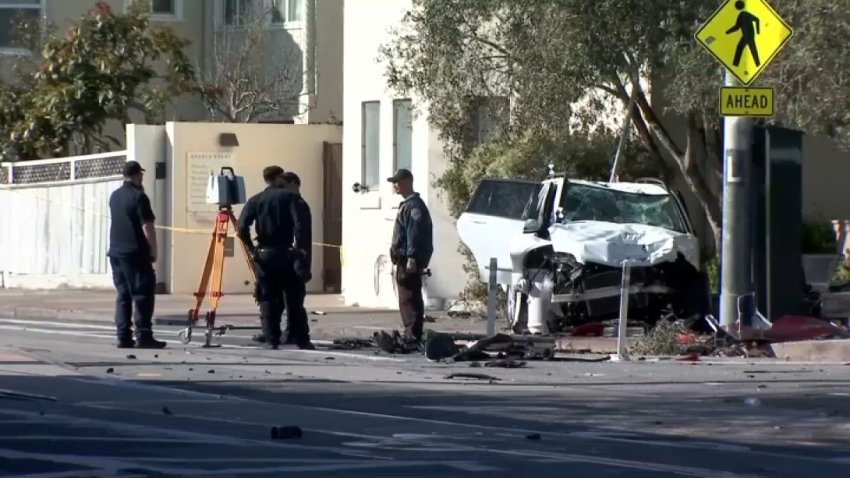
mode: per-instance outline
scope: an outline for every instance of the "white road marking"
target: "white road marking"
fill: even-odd
[[[11,321],[4,319],[0,319],[0,324],[4,322],[14,323],[20,325],[1,325],[0,329],[60,335],[89,337],[102,339],[107,338],[111,340],[115,339],[114,334],[102,333],[93,333],[70,331],[24,326],[26,324],[40,325],[49,323],[42,321],[31,321],[19,320]],[[359,354],[335,351],[319,350],[302,350],[297,349],[283,349],[284,352],[293,352],[307,354],[319,354],[343,357],[369,361],[404,362],[408,360],[398,358]],[[225,344],[215,348],[226,349],[255,350],[260,351],[265,350],[254,346],[248,346]],[[91,328],[113,330],[115,327],[97,326],[81,324],[82,328]],[[191,347],[179,341],[164,339],[160,339],[169,344],[173,344],[184,347]],[[72,328],[71,324],[61,324],[60,327]]]
[[[42,320],[4,319],[0,317],[0,323],[30,325],[46,325],[64,328],[87,329],[95,329],[100,330],[115,331],[115,327],[113,326],[89,324],[78,323],[58,322]]]

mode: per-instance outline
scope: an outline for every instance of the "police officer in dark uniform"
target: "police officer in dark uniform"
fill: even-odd
[[[312,218],[309,206],[300,194],[301,180],[294,172],[288,171],[282,175],[282,187],[296,195],[296,206],[302,233],[303,247],[293,246],[292,256],[293,274],[297,281],[288,288],[285,294],[285,302],[287,321],[284,344],[295,344],[302,349],[315,349],[309,337],[309,323],[304,303],[306,296],[306,285],[312,278],[311,272]],[[257,334],[252,339],[257,342],[265,343],[265,334]]]
[[[244,206],[238,222],[238,235],[245,243],[254,260],[256,267],[256,298],[259,303],[265,346],[272,349],[278,349],[281,339],[281,320],[285,305],[284,294],[289,293],[298,282],[293,273],[293,245],[300,247],[304,243],[302,226],[299,221],[296,195],[283,189],[282,178],[284,170],[277,166],[269,166],[263,170],[263,177],[267,186],[263,191],[249,199]],[[251,228],[256,222],[257,247],[251,239]]]
[[[310,207],[300,194],[301,180],[294,172],[288,171],[283,174],[283,187],[297,196],[296,207],[302,229],[301,237],[303,241],[302,246],[294,245],[293,272],[298,281],[286,295],[287,319],[287,342],[296,344],[300,349],[313,349],[309,333],[309,322],[304,304],[306,296],[306,285],[312,278],[311,268],[312,260],[312,217]]]
[[[145,171],[137,161],[127,161],[123,167],[124,184],[111,194],[109,204],[111,216],[109,258],[117,294],[115,313],[115,322],[119,348],[164,348],[167,343],[153,339],[152,318],[154,312],[156,279],[153,266],[158,254],[154,224],[155,218],[149,199],[143,191],[142,180]],[[135,341],[133,335],[131,318],[135,304]]]
[[[390,250],[390,257],[396,268],[396,277],[400,312],[405,329],[405,341],[421,342],[424,323],[424,308],[422,274],[429,264],[433,251],[433,229],[431,217],[427,207],[418,193],[413,191],[413,175],[408,169],[399,169],[388,181],[392,183],[394,192],[405,198],[400,205],[395,223]]]

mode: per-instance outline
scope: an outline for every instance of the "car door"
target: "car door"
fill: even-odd
[[[517,234],[521,234],[526,219],[538,217],[538,196],[542,187],[541,182],[523,180],[484,178],[478,185],[464,213],[457,220],[457,230],[461,241],[472,253],[476,262],[481,280],[485,283],[489,281],[489,261],[494,256],[497,260],[497,283],[506,284],[511,282],[510,240]]]

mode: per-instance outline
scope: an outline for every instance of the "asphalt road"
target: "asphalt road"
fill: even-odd
[[[470,368],[468,364],[434,364],[415,356],[389,357],[369,351],[269,351],[252,348],[245,332],[226,335],[222,348],[204,349],[197,343],[180,346],[175,329],[161,329],[161,336],[172,341],[165,351],[118,350],[112,347],[113,333],[107,325],[0,319],[0,476],[78,477],[163,476],[468,477],[618,476],[629,477],[847,477],[850,470],[850,366],[779,363],[765,361],[593,363],[571,362],[531,362],[523,369]],[[301,438],[271,439],[272,426],[297,426],[304,432]],[[485,380],[446,378],[448,373],[486,373]]]

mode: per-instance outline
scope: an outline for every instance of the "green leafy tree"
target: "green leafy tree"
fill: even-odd
[[[197,91],[194,71],[184,49],[189,42],[178,37],[171,28],[151,24],[148,17],[148,1],[142,0],[133,3],[125,14],[115,14],[107,3],[99,2],[62,36],[47,34],[40,42],[40,58],[34,71],[18,80],[18,84],[2,93],[2,107],[0,113],[3,117],[2,146],[7,157],[22,160],[66,154],[72,145],[76,152],[86,154],[96,149],[107,150],[122,143],[117,138],[103,136],[104,126],[112,119],[127,125],[135,112],[148,123],[161,120],[167,103],[174,97]]]
[[[719,252],[721,139],[716,102],[723,70],[692,38],[696,30],[720,4],[715,0],[542,0],[531,2],[504,0],[413,0],[413,6],[381,53],[390,85],[399,92],[414,93],[426,102],[430,119],[448,141],[453,163],[463,163],[470,153],[465,145],[465,126],[474,113],[476,96],[504,96],[512,98],[511,123],[504,137],[513,138],[530,133],[557,142],[570,137],[576,129],[586,129],[628,108],[630,96],[634,92],[632,127],[645,148],[657,159],[656,168],[661,176],[681,179],[699,203],[714,232],[715,250]],[[777,87],[778,111],[776,122],[845,140],[850,98],[844,73],[850,60],[850,0],[775,0],[771,3],[796,30],[795,38],[776,59],[761,83]],[[683,134],[674,133],[666,116],[685,126]]]

